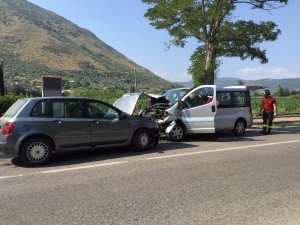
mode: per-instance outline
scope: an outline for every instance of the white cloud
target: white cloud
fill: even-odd
[[[247,80],[256,80],[268,78],[273,79],[293,78],[300,78],[300,74],[288,70],[284,68],[268,68],[258,67],[252,68],[246,67],[236,72],[235,77]]]
[[[168,72],[164,71],[160,69],[155,69],[157,70],[152,70],[153,73],[157,75],[166,80],[173,82],[183,82],[192,80],[191,74],[190,76],[187,72],[188,71],[181,72],[183,73],[175,74],[171,74]]]

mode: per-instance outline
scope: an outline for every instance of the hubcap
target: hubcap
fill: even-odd
[[[30,161],[35,162],[40,162],[44,161],[47,157],[49,152],[49,149],[47,145],[41,142],[35,142],[30,145],[27,150],[27,157]]]
[[[147,146],[149,142],[149,138],[147,134],[146,133],[142,133],[144,134],[141,134],[139,138],[139,142],[140,146],[144,147]]]
[[[180,128],[182,127],[176,126],[172,129],[171,134],[174,139],[178,139],[182,138],[183,134],[183,130]]]
[[[239,134],[243,132],[245,128],[244,129],[244,124],[242,123],[238,123],[240,124],[237,124],[236,130]]]

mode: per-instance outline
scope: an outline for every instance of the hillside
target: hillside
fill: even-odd
[[[70,85],[68,81],[76,81],[71,83],[75,87],[95,88],[96,89],[108,86],[128,87],[129,83],[133,84],[135,70],[139,88],[147,88],[157,86],[168,88],[172,87],[174,84],[157,76],[150,71],[135,63],[102,41],[89,31],[80,27],[75,24],[56,14],[33,4],[25,0],[0,0],[0,6],[1,10],[0,19],[0,56],[4,62],[4,75],[5,83],[20,82],[28,83],[30,80],[37,79],[44,75],[62,76],[64,84]]]

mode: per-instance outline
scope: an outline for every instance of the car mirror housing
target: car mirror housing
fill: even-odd
[[[183,109],[185,104],[185,102],[181,100],[178,102],[178,109]]]

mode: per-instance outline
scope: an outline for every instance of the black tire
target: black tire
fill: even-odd
[[[246,123],[242,120],[240,119],[236,121],[234,127],[233,131],[234,135],[238,136],[242,136],[245,132],[246,128]]]
[[[47,163],[51,158],[52,156],[53,151],[53,147],[51,143],[47,139],[40,137],[35,137],[37,138],[32,138],[26,141],[22,146],[20,150],[20,157],[21,159],[26,165],[31,166],[40,166]]]
[[[174,127],[172,129],[168,134],[166,134],[168,140],[174,142],[180,142],[184,140],[186,136],[186,133],[184,125],[183,125],[179,123],[178,124],[176,123]]]
[[[149,131],[145,129],[141,129],[141,130],[136,131],[134,135],[133,136],[132,143],[132,147],[133,147],[135,151],[144,151],[150,148],[151,142],[152,144],[152,139],[153,139],[151,134],[150,131]]]

